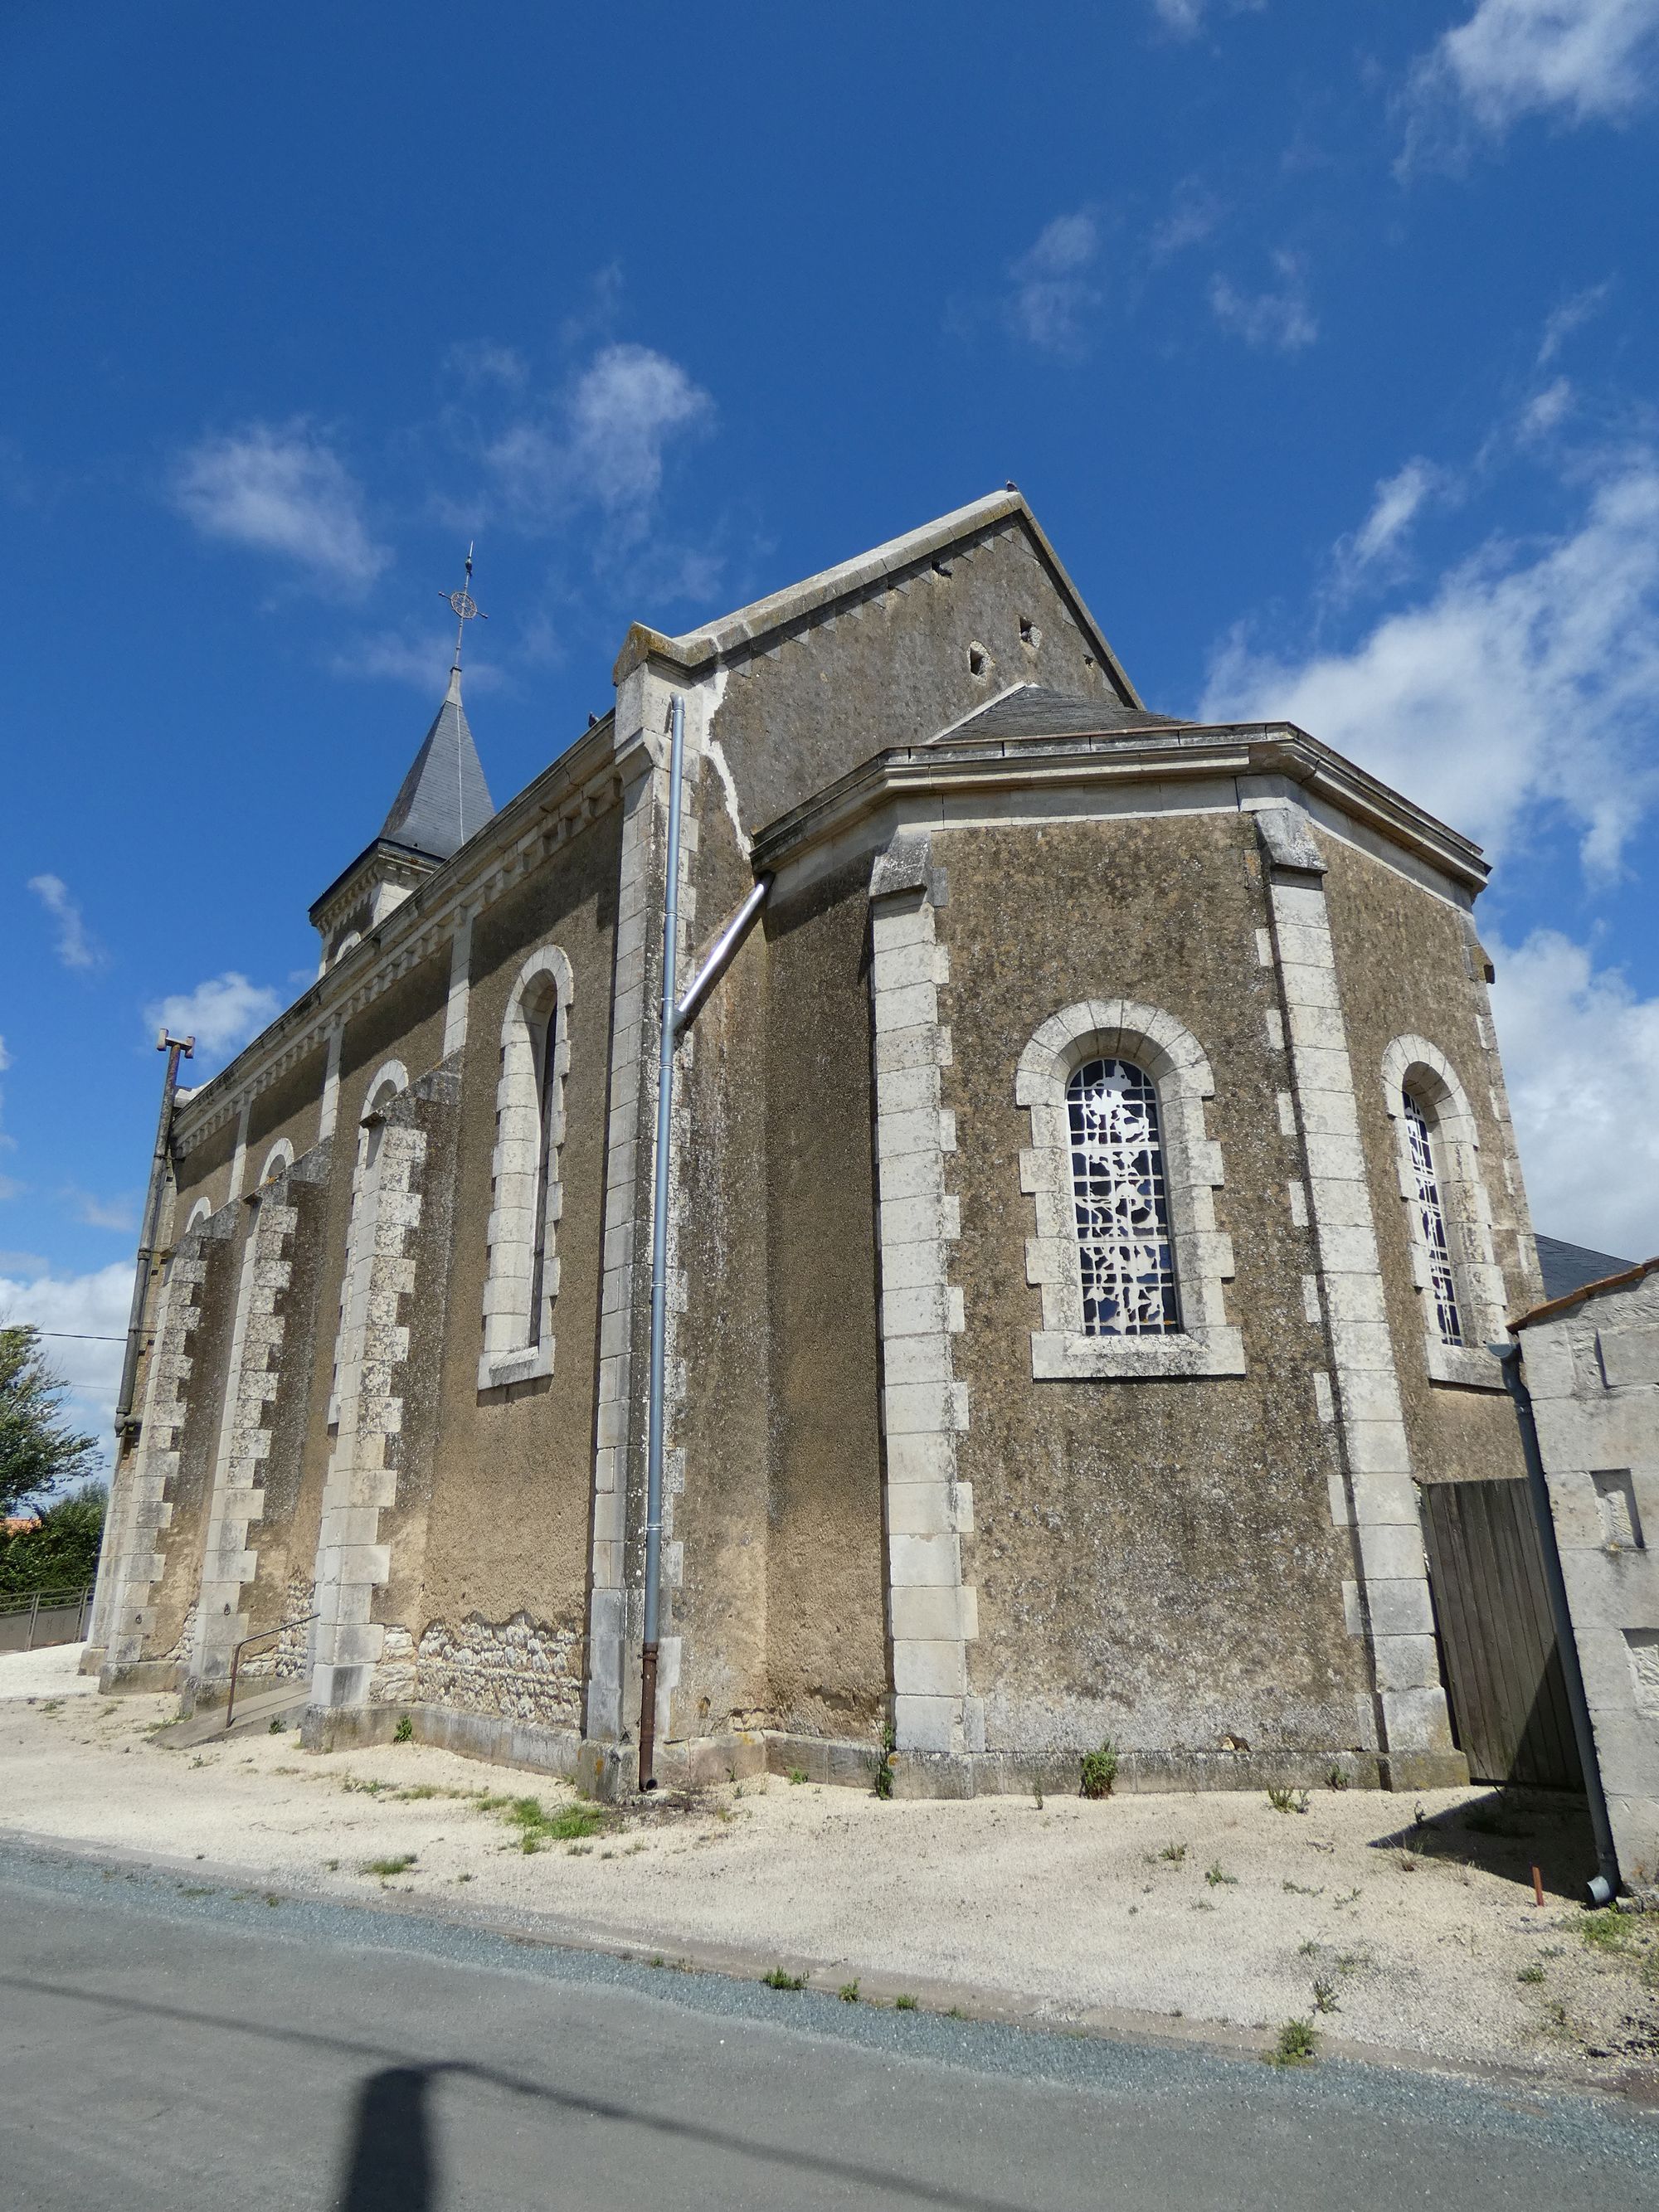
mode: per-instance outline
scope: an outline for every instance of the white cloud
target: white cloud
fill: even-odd
[[[437,698],[446,683],[454,647],[453,623],[423,634],[410,629],[387,629],[360,635],[331,653],[328,664],[332,674],[350,678],[398,681]],[[500,671],[474,656],[476,632],[468,632],[465,682],[469,693],[489,690],[501,682]]]
[[[1516,436],[1522,443],[1530,443],[1554,430],[1571,410],[1576,400],[1571,380],[1560,377],[1533,396],[1522,409],[1516,425]]]
[[[1178,37],[1194,37],[1202,27],[1210,0],[1152,0],[1154,12],[1165,28]],[[1255,13],[1265,7],[1267,0],[1228,0],[1229,13]]]
[[[41,1346],[52,1366],[71,1387],[65,1413],[106,1449],[121,1370],[134,1279],[133,1261],[115,1261],[93,1273],[65,1279],[42,1274],[28,1279],[0,1274],[0,1322],[32,1323],[52,1334]]]
[[[1636,1261],[1659,1254],[1659,1122],[1652,1109],[1659,1088],[1659,998],[1639,998],[1619,970],[1595,968],[1589,950],[1553,930],[1538,930],[1515,950],[1489,942],[1498,972],[1493,1003],[1533,1219],[1538,1231]]]
[[[1220,325],[1259,349],[1295,352],[1316,342],[1319,329],[1308,298],[1305,266],[1299,256],[1282,249],[1272,257],[1280,281],[1279,287],[1252,295],[1242,293],[1229,279],[1218,274],[1212,281],[1210,296],[1212,311]]]
[[[191,993],[167,996],[146,1006],[144,1018],[151,1034],[163,1026],[176,1036],[195,1036],[198,1059],[228,1058],[274,1018],[283,1005],[277,993],[270,988],[253,986],[246,976],[236,971],[203,981]]]
[[[255,422],[239,432],[205,438],[181,457],[172,486],[174,506],[205,536],[289,559],[332,583],[360,590],[373,581],[391,557],[386,549],[373,542],[364,521],[362,490],[340,458],[301,417],[280,425]]]
[[[58,923],[58,956],[64,967],[83,970],[94,969],[103,964],[104,952],[87,930],[81,913],[63,880],[54,874],[42,873],[29,879],[28,886]]]
[[[516,349],[485,340],[459,342],[447,349],[442,365],[445,372],[466,386],[496,385],[516,390],[526,384],[530,369],[524,356]]]
[[[639,343],[615,343],[601,348],[554,410],[512,422],[487,447],[485,460],[521,513],[548,521],[581,504],[597,507],[629,539],[643,532],[661,489],[667,452],[673,441],[708,428],[715,415],[713,399],[678,362]]]
[[[1426,501],[1448,487],[1444,472],[1422,457],[1414,457],[1393,476],[1378,483],[1370,512],[1358,531],[1338,544],[1335,558],[1338,589],[1350,591],[1370,572],[1395,568],[1404,539]]]
[[[1612,279],[1607,279],[1575,295],[1554,309],[1547,319],[1536,358],[1538,367],[1545,367],[1555,357],[1568,337],[1601,309],[1612,289]]]
[[[1480,0],[1471,15],[1443,34],[1413,71],[1411,93],[1419,126],[1437,108],[1453,107],[1492,134],[1501,134],[1527,113],[1553,112],[1575,124],[1623,119],[1653,94],[1659,64],[1659,0]]]
[[[1099,241],[1097,221],[1086,210],[1054,217],[1042,230],[1031,247],[1011,265],[1012,289],[1009,302],[1009,315],[1016,331],[1039,349],[1064,354],[1074,353],[1080,348],[1084,319],[1100,303],[1102,294],[1090,273],[1097,260]]]
[[[1350,650],[1280,656],[1256,652],[1237,633],[1215,659],[1201,711],[1207,717],[1293,720],[1487,845],[1502,845],[1543,807],[1555,807],[1582,832],[1586,864],[1607,868],[1659,793],[1654,733],[1659,717],[1659,462],[1638,453],[1597,483],[1573,530],[1525,548],[1498,540],[1445,575],[1427,601],[1383,618]]]
[[[74,1186],[68,1186],[62,1195],[71,1204],[76,1219],[87,1226],[122,1232],[134,1232],[137,1225],[137,1199],[132,1194],[125,1194],[106,1201]]]
[[[0,1036],[0,1073],[9,1069],[11,1064],[10,1057],[6,1047],[3,1036]]]

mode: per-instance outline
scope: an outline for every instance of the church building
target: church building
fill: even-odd
[[[1080,1754],[1110,1741],[1123,1787],[1450,1784],[1468,1778],[1449,1712],[1421,1520],[1426,1486],[1519,1476],[1517,1431],[1487,1341],[1543,1296],[1473,911],[1488,873],[1477,846],[1291,724],[1200,725],[1146,708],[1022,498],[1012,487],[684,636],[634,626],[614,665],[614,706],[495,807],[462,705],[459,669],[380,830],[313,906],[320,969],[303,995],[173,1114],[164,1218],[147,1293],[140,1392],[118,1465],[88,1657],[106,1687],[178,1688],[189,1708],[223,1700],[234,1653],[248,1688],[288,1686],[313,1746],[414,1735],[617,1792],[649,1771],[665,1783],[786,1769],[866,1785],[886,1753],[898,1795],[1077,1786]],[[665,1249],[655,1692],[646,1662],[654,1232]],[[677,908],[671,1143],[657,1157],[665,919]],[[683,730],[682,803],[671,805],[674,726]]]

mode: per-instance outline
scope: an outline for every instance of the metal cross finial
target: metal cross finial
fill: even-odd
[[[473,567],[473,545],[470,544],[465,559],[464,584],[461,589],[444,594],[457,619],[458,628],[453,670],[459,671],[461,665],[463,640],[465,622],[477,617],[489,618],[471,594],[471,588]]]

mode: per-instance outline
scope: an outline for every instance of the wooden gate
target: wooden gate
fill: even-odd
[[[1544,1579],[1540,1543],[1528,1486],[1524,1479],[1422,1485],[1419,1491],[1432,1595],[1455,1733],[1474,1779],[1582,1791],[1583,1785]]]

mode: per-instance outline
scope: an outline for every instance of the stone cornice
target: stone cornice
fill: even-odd
[[[403,976],[444,949],[463,913],[475,915],[488,908],[560,847],[617,805],[625,783],[649,766],[648,754],[637,738],[617,745],[609,714],[494,815],[453,858],[436,870],[218,1073],[179,1106],[174,1127],[173,1150],[185,1155],[239,1114],[243,1104],[325,1044],[330,1030],[362,1011]]]
[[[753,842],[754,868],[775,872],[851,830],[863,819],[897,803],[967,799],[994,804],[998,794],[1069,787],[1169,784],[1188,779],[1266,778],[1282,780],[1434,869],[1472,896],[1483,888],[1490,872],[1478,847],[1291,724],[1189,726],[1091,736],[960,739],[884,751],[759,831]]]

